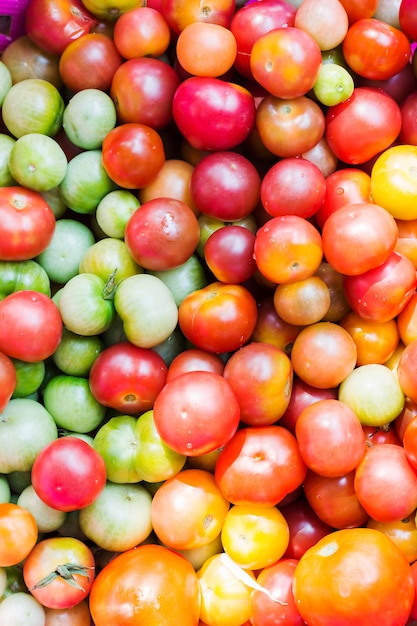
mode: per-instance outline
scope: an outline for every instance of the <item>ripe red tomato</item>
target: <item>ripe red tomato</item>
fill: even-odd
[[[321,389],[315,386],[310,385],[297,376],[294,376],[291,397],[287,408],[280,421],[280,425],[284,426],[295,435],[295,428],[296,422],[300,414],[303,409],[320,400],[329,399],[337,399],[337,388],[329,388]]]
[[[382,532],[368,528],[356,528],[339,530],[326,536],[302,556],[295,570],[293,588],[297,608],[306,623],[327,626],[338,624],[346,626],[355,626],[359,624],[405,624],[409,615],[414,598],[415,591],[410,566],[401,550]]]
[[[104,349],[95,360],[89,374],[89,383],[92,394],[100,404],[115,409],[123,414],[139,414],[151,409],[158,394],[162,389],[166,381],[167,367],[161,356],[151,348],[141,348],[127,342],[114,344]]]
[[[106,626],[110,623],[115,626],[136,626],[139,620],[149,626],[161,626],[161,621],[167,626],[198,626],[200,610],[200,592],[196,573],[192,565],[186,558],[171,550],[159,545],[146,544],[122,553],[109,562],[96,577],[91,590],[89,599],[91,615],[95,626]]]
[[[61,340],[63,328],[62,320],[58,309],[54,302],[45,294],[30,290],[22,290],[10,294],[0,301],[0,350],[8,356],[14,358],[29,362],[36,362],[45,360],[55,352]]]
[[[159,57],[166,51],[169,45],[171,37],[169,26],[161,11],[151,7],[148,2],[148,6],[139,6],[121,14],[114,25],[113,36],[114,42],[120,54],[126,59],[141,57]]]
[[[13,363],[7,355],[0,351],[0,412],[2,412],[13,394],[16,387],[17,377],[16,369]]]
[[[40,499],[47,505],[60,511],[74,511],[89,505],[95,500],[102,491],[106,483],[106,467],[103,459],[90,444],[80,438],[72,436],[66,436],[55,440],[42,449],[36,458],[32,467],[32,485]],[[76,484],[78,489],[73,489]]]
[[[220,228],[212,233],[207,240],[204,246],[204,257],[208,267],[218,281],[226,283],[243,283],[249,280],[256,272],[256,264],[253,256],[255,240],[255,234],[247,228],[231,224]]]
[[[224,445],[234,434],[239,424],[240,414],[240,409],[238,401],[229,383],[219,374],[208,371],[190,371],[168,381],[154,402],[154,419],[156,428],[162,440],[170,447],[177,452],[188,456],[196,456],[210,452]]]
[[[403,349],[397,367],[397,373],[399,382],[404,394],[414,402],[417,402],[416,383],[416,376],[417,368],[416,370],[417,356],[417,340],[414,340]]]
[[[400,108],[393,98],[381,90],[368,87],[356,87],[351,97],[339,104],[328,108],[325,118],[325,136],[331,149],[340,160],[348,164],[358,164],[365,163],[390,146],[400,134],[402,120]],[[348,136],[350,141],[345,141]]]
[[[319,227],[322,228],[329,215],[345,205],[363,202],[368,203],[370,200],[370,189],[371,179],[370,175],[360,169],[351,167],[338,169],[330,174],[325,180],[326,189],[323,202],[315,214],[314,218]]]
[[[332,532],[333,528],[321,520],[314,511],[306,499],[302,496],[296,500],[280,507],[280,509],[286,520],[289,528],[290,536],[288,546],[284,556],[286,558],[299,560],[306,550],[316,544],[318,540]]]
[[[124,236],[127,247],[132,257],[142,268],[153,271],[160,271],[169,270],[184,264],[194,252],[199,241],[200,230],[198,222],[194,212],[184,201],[168,197],[166,198],[155,198],[146,202],[132,214],[126,224]]]
[[[135,189],[143,187],[150,183],[160,170],[165,162],[165,149],[161,138],[157,131],[144,124],[132,123],[118,125],[106,135],[102,145],[102,158],[104,167],[109,177],[119,186],[129,189]]]
[[[189,341],[196,347],[216,353],[230,352],[236,350],[248,341],[255,327],[257,316],[257,306],[255,298],[244,285],[213,282],[202,288],[192,292],[184,298],[179,307],[178,315],[180,329]]]
[[[210,371],[222,375],[224,370],[224,363],[219,355],[203,350],[195,348],[190,348],[181,352],[173,358],[168,368],[166,381],[168,381],[188,371]]]
[[[239,429],[231,439],[224,447],[217,460],[215,468],[215,478],[224,496],[233,504],[257,504],[265,506],[274,506],[299,487],[303,482],[307,469],[301,456],[296,438],[286,429],[276,424],[258,427],[254,426]]]
[[[372,18],[362,18],[351,25],[342,43],[342,50],[345,61],[356,74],[372,80],[386,80],[398,74],[408,63],[411,55],[410,42],[406,35],[399,29],[378,19]]]
[[[56,220],[53,212],[50,206],[39,192],[20,186],[0,187],[0,221],[2,225],[2,236],[0,242],[0,260],[5,261],[17,261],[31,259],[43,252],[51,241],[54,233]]]
[[[72,608],[88,596],[95,576],[95,562],[93,554],[88,546],[79,539],[72,537],[52,537],[40,541],[33,549],[25,560],[23,570],[24,581],[31,593],[42,606],[53,609],[64,608]]]

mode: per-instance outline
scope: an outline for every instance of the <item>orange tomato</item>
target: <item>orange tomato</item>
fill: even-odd
[[[10,503],[0,503],[0,567],[7,567],[15,565],[19,563],[26,558],[36,544],[38,537],[38,529],[35,519],[30,511],[16,504]]]
[[[399,343],[400,338],[399,327],[395,320],[391,320],[380,322],[370,320],[366,320],[356,313],[351,311],[340,321],[340,325],[350,334],[354,341],[357,349],[357,366],[372,363],[384,364],[394,353]]]
[[[320,277],[316,275],[304,279],[286,284],[281,284],[276,287],[274,294],[274,306],[279,316],[286,322],[295,326],[304,326],[321,321],[329,310],[331,302],[330,290],[324,280]]]
[[[183,70],[193,75],[202,76],[218,77],[227,72],[233,65],[237,52],[237,42],[232,32],[227,28],[218,24],[203,22],[193,22],[185,27],[179,35],[176,44],[176,53],[178,61]]]
[[[407,345],[417,339],[417,293],[414,293],[404,308],[397,317],[397,326],[399,335],[402,342]]]
[[[383,532],[387,536],[400,548],[400,549],[410,564],[417,560],[417,528],[414,515],[400,520],[396,520],[392,522],[379,522],[371,518],[367,521],[367,527]]]
[[[411,260],[416,268],[417,270],[417,219],[411,220],[403,220],[397,219],[398,234],[398,238],[395,250]]]

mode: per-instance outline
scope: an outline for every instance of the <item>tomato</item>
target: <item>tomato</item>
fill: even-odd
[[[195,22],[206,22],[220,25],[229,29],[230,24],[235,8],[235,2],[232,0],[210,0],[206,5],[202,6],[200,0],[161,0],[161,11],[173,32],[179,34],[188,25]]]
[[[3,234],[0,245],[0,258],[5,261],[29,260],[44,251],[51,241],[54,233],[55,225],[55,217],[51,208],[38,191],[28,189],[21,186],[13,186],[9,187],[2,187],[0,191],[0,215]]]
[[[274,217],[282,215],[294,214],[306,218],[313,216],[322,205],[326,191],[326,179],[318,167],[306,158],[283,158],[269,169],[263,178],[260,189],[260,198],[263,206],[268,213]]]
[[[183,159],[166,159],[161,169],[153,180],[138,191],[138,197],[141,203],[151,200],[158,197],[169,197],[185,202],[193,211],[197,215],[199,211],[196,206],[191,195],[190,186],[191,177],[195,167]]]
[[[224,81],[220,78],[200,76],[192,76],[181,83],[174,95],[172,109],[174,120],[183,137],[194,148],[200,150],[229,150],[237,146],[247,138],[254,127],[255,123],[256,110],[253,96],[247,89],[235,83]]]
[[[343,102],[328,108],[325,118],[325,136],[331,149],[340,160],[351,165],[365,163],[390,146],[398,136],[401,129],[401,113],[400,108],[393,98],[384,92],[375,88],[365,87],[356,87],[351,97]],[[349,142],[344,141],[348,133],[350,138]]]
[[[413,263],[407,258],[394,250],[382,264],[355,276],[344,276],[344,289],[347,300],[354,311],[365,319],[381,322],[387,321],[394,318],[404,309],[414,292],[416,285],[416,271]]]
[[[411,145],[400,145],[387,148],[376,160],[371,171],[371,192],[373,201],[383,207],[397,219],[404,220],[413,220],[417,218],[416,205],[411,201],[417,187],[417,182],[415,171],[417,160],[417,146]]]
[[[417,401],[417,395],[415,389],[415,364],[417,356],[417,340],[414,340],[404,348],[399,360],[397,370],[398,379],[402,389],[407,397],[413,401]]]
[[[280,508],[287,522],[290,532],[289,543],[283,558],[299,560],[306,550],[314,545],[320,539],[333,530],[333,528],[322,521],[317,515],[304,497],[301,497],[296,500]]]
[[[271,424],[279,420],[287,408],[291,396],[293,372],[289,357],[280,349],[267,343],[251,342],[232,354],[226,363],[223,374],[224,378],[229,382],[239,402],[241,413],[240,418],[243,423],[247,425],[259,426]]]
[[[411,516],[402,520],[397,520],[393,522],[378,522],[372,519],[368,520],[367,525],[368,528],[372,528],[380,531],[387,535],[400,549],[410,564],[416,560],[417,550],[417,529],[414,516]]]
[[[362,202],[357,204],[348,204],[341,207],[330,215],[323,226],[322,232],[323,252],[326,259],[336,270],[345,275],[357,275],[379,266],[386,261],[390,253],[394,251],[398,237],[398,229],[395,219],[383,208],[373,203]],[[353,248],[358,252],[353,256],[351,252]]]
[[[237,42],[232,32],[223,25],[197,21],[189,24],[182,30],[176,41],[176,57],[182,69],[192,75],[199,76],[219,77],[229,71],[234,63],[237,51]]]
[[[278,284],[289,283],[306,278],[314,274],[322,261],[323,253],[321,236],[317,229],[306,219],[295,215],[286,215],[270,219],[257,231],[254,251],[255,259],[260,272],[268,280]]]
[[[230,504],[223,495],[210,472],[199,469],[185,469],[163,483],[158,489],[152,499],[151,516],[153,529],[161,543],[167,547],[176,550],[187,550],[201,547],[208,544],[220,535]],[[173,515],[167,516],[167,510],[171,511]]]
[[[96,18],[86,8],[81,0],[55,0],[51,2],[43,0],[36,0],[29,3],[25,12],[25,31],[32,41],[42,49],[52,54],[59,55],[63,52],[70,42],[90,32],[97,24]]]
[[[162,546],[147,544],[127,551],[117,556],[107,564],[97,576],[93,584],[89,599],[91,615],[96,626],[104,626],[110,622],[116,626],[134,626],[142,617],[148,626],[159,626],[162,618],[167,626],[198,626],[200,610],[200,594],[197,576],[190,562],[180,555]]]
[[[50,608],[71,608],[87,597],[93,583],[95,572],[95,562],[91,550],[81,541],[72,537],[56,537],[45,539],[39,542],[25,560],[23,571],[25,583],[32,594],[43,606]]]
[[[329,1],[325,0],[307,0],[302,3],[303,7],[299,6],[295,18],[294,25],[310,34],[318,44],[321,51],[325,51],[334,49],[341,44],[345,37],[349,26],[347,13],[339,2],[334,0]],[[327,66],[338,64],[323,64]]]
[[[60,57],[59,68],[62,79],[66,87],[74,92],[89,88],[94,88],[107,92],[111,85],[114,73],[123,63],[123,59],[110,36],[100,33],[88,33],[72,42],[65,48]]]
[[[111,23],[116,21],[119,16],[130,10],[143,5],[142,0],[82,0],[89,11],[99,19]]]
[[[61,341],[63,326],[61,317],[57,308],[53,301],[47,295],[31,290],[22,290],[9,295],[0,302],[0,350],[10,357],[30,362],[42,361],[52,355]]]
[[[250,55],[250,69],[255,80],[273,96],[284,99],[294,99],[305,95],[312,89],[322,62],[322,58],[319,46],[313,37],[307,32],[299,28],[287,26],[283,28],[274,29],[260,36],[253,45]]]
[[[11,503],[0,503],[0,531],[2,536],[2,540],[0,550],[0,567],[9,567],[17,564],[27,557],[34,547],[38,539],[38,528],[33,514],[25,508],[19,505]]]
[[[49,609],[45,607],[45,626],[61,626],[63,622],[65,625],[65,620],[70,620],[71,626],[90,626],[91,622],[91,617],[87,601],[85,599],[70,609]]]
[[[168,367],[167,376],[167,381],[168,381],[188,371],[211,371],[220,375],[223,374],[225,364],[219,355],[204,350],[193,348],[189,348],[178,354],[171,362]]]
[[[354,340],[357,348],[357,366],[368,364],[385,364],[394,353],[399,344],[400,338],[399,328],[396,320],[392,319],[385,322],[378,322],[370,320],[366,320],[355,312],[351,311],[340,321],[340,325],[347,330]]]
[[[415,121],[416,108],[417,102],[415,89],[402,100],[400,105],[402,117],[402,126],[399,138],[401,144],[410,145],[417,145],[417,141]]]
[[[330,290],[325,282],[321,277],[314,275],[300,280],[278,285],[277,286],[274,293],[274,305],[278,314],[287,322],[294,325],[303,326],[318,322],[324,318],[329,310],[331,302]]]
[[[155,271],[162,271],[172,269],[185,263],[195,251],[199,240],[199,227],[197,219],[191,208],[182,201],[171,198],[154,198],[141,205],[140,209],[134,212],[127,222],[124,236],[127,247],[133,259],[144,269]]]
[[[118,284],[123,280],[134,275],[143,273],[144,270],[137,264],[131,256],[125,241],[110,237],[106,237],[96,242],[93,242],[84,252],[80,259],[78,269],[80,274],[92,274],[98,276],[106,285],[110,292],[106,294],[110,296],[114,295],[112,291],[113,283]]]
[[[114,24],[113,37],[114,42],[120,54],[126,59],[149,56],[152,57],[159,57],[167,50],[171,37],[169,26],[161,12],[149,6],[139,6],[121,14]]]
[[[131,58],[121,64],[113,74],[110,87],[110,93],[116,108],[119,123],[137,123],[147,125],[156,130],[166,127],[172,120],[172,102],[174,94],[180,83],[178,75],[171,66],[159,59],[147,57]]]
[[[196,165],[192,173],[190,183],[190,191],[194,202],[198,210],[208,216],[221,220],[232,222],[247,217],[255,208],[259,202],[261,181],[260,176],[256,168],[248,158],[240,154],[229,151],[218,151],[205,155]]]
[[[61,511],[73,511],[84,507],[94,501],[104,488],[106,481],[106,470],[104,461],[100,455],[94,450],[90,444],[77,437],[68,437],[57,439],[44,447],[35,459],[32,468],[32,484],[37,494],[45,504]],[[74,484],[78,485],[78,489],[74,491]]]
[[[409,0],[402,0],[399,7],[399,12],[398,16],[399,22],[401,29],[405,34],[411,41],[415,41],[417,38],[417,19],[416,8],[413,2]]]
[[[179,307],[179,325],[183,333],[195,347],[217,353],[233,351],[245,344],[249,339],[255,327],[257,316],[257,309],[256,300],[249,290],[242,285],[214,282],[193,292],[184,298]]]
[[[141,348],[125,342],[115,344],[104,349],[93,363],[89,376],[89,385],[94,396],[100,404],[113,408],[124,414],[131,414],[142,413],[151,409],[158,394],[165,384],[167,368],[163,359],[152,349]]]
[[[338,322],[350,311],[350,307],[346,299],[343,288],[343,275],[335,270],[327,261],[322,261],[315,275],[322,279],[327,285],[330,295],[330,305],[327,311],[321,321]]]
[[[190,371],[170,380],[159,394],[154,403],[154,417],[156,427],[163,441],[175,451],[188,456],[195,456],[212,451],[222,446],[232,438],[239,424],[240,408],[238,401],[229,383],[221,375],[208,371]]]
[[[354,470],[361,460],[366,450],[365,437],[360,420],[354,411],[350,407],[339,400],[329,399],[316,402],[302,410],[296,422],[295,433],[299,446],[301,456],[308,467],[316,473],[329,477],[340,477]]]
[[[145,124],[135,123],[126,123],[115,127],[105,138],[102,145],[102,157],[104,167],[110,177],[118,186],[129,189],[141,188],[150,183],[162,167],[165,161],[165,151],[161,137],[155,130]]]
[[[0,413],[4,410],[15,390],[17,382],[17,376],[16,369],[12,361],[6,354],[0,352],[0,380],[1,384],[0,387],[1,391],[0,396]]]
[[[256,126],[262,145],[274,155],[284,158],[303,155],[314,148],[323,137],[325,129],[325,117],[323,111],[315,101],[304,95],[290,99],[278,98],[269,93],[261,101],[256,112]]]
[[[322,228],[329,215],[343,206],[351,204],[357,204],[361,202],[369,203],[370,199],[370,188],[371,180],[370,175],[360,169],[351,167],[338,169],[330,174],[325,180],[325,196],[323,202],[314,215],[314,218],[319,227]]]
[[[348,15],[349,21],[351,23],[363,18],[368,18],[372,17],[377,9],[378,0],[340,0]]]
[[[417,507],[417,472],[410,464],[406,453],[403,447],[393,444],[384,445],[368,447],[365,456],[356,468],[354,485],[357,497],[371,518],[380,522],[390,522],[408,517]]]
[[[206,264],[217,280],[226,283],[243,283],[250,279],[256,272],[256,264],[253,256],[255,240],[255,234],[246,228],[231,224],[221,228],[212,233],[207,240],[204,247],[204,257]]]
[[[250,602],[250,623],[254,626],[301,626],[305,623],[302,619],[295,604],[292,588],[294,573],[298,561],[296,559],[284,558],[269,566],[264,568],[257,577],[257,583],[269,592],[269,594],[256,589],[251,595]]]
[[[395,425],[395,419],[394,424],[389,424],[381,427],[375,426],[363,425],[363,429],[365,434],[367,446],[379,445],[387,443],[393,443],[391,444],[401,445],[401,441],[399,437],[396,432]]]
[[[231,439],[224,447],[217,460],[215,470],[215,478],[224,496],[233,504],[258,504],[264,506],[272,506],[277,504],[301,485],[306,473],[306,467],[300,453],[298,444],[294,436],[286,429],[276,424],[258,427],[254,426],[239,429]]]
[[[251,337],[251,340],[262,343],[268,343],[282,350],[289,355],[294,339],[300,331],[302,327],[292,325],[286,322],[277,314],[273,300],[273,296],[266,296],[258,299],[258,313],[256,325]]]
[[[329,399],[337,399],[337,388],[327,388],[323,389],[310,385],[297,376],[294,376],[291,397],[287,408],[279,424],[286,427],[290,432],[295,433],[295,424],[302,410],[306,407],[320,400]]]
[[[283,515],[277,507],[251,504],[234,505],[226,514],[221,534],[222,544],[227,555],[243,569],[258,570],[273,564],[281,558],[287,548],[289,539],[289,532],[288,525]]]
[[[414,597],[414,585],[409,564],[400,549],[382,532],[368,528],[339,530],[326,536],[306,552],[300,560],[295,570],[293,587],[296,606],[305,622],[323,626],[338,623],[346,626],[355,625],[359,623],[368,624],[378,623],[382,624],[405,623],[409,615]],[[371,596],[374,602],[369,602]]]
[[[291,353],[291,360],[295,374],[308,384],[322,389],[335,388],[352,372],[356,364],[357,354],[356,346],[352,338],[346,330],[337,324],[329,322],[317,322],[302,329],[295,339]]]

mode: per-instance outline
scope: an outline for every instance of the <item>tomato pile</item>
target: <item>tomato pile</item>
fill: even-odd
[[[417,623],[417,233],[417,4],[412,0],[247,0],[29,0],[24,11],[25,34],[11,37],[0,58],[0,624],[40,626],[302,626],[403,626]]]

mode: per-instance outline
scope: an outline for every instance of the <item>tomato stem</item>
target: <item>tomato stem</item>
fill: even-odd
[[[58,565],[55,570],[51,572],[29,589],[29,591],[45,587],[51,583],[57,578],[60,577],[71,585],[85,592],[85,589],[74,579],[74,574],[86,577],[89,582],[90,578],[88,571],[94,569],[94,566],[89,566],[91,567],[70,563]]]
[[[103,289],[102,296],[104,300],[113,300],[116,292],[117,286],[116,278],[117,268],[115,268],[110,275]]]

